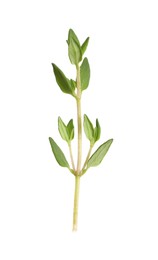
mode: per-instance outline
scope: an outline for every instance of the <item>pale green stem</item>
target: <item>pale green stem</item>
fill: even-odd
[[[79,65],[76,66],[77,74],[77,99],[76,97],[77,105],[77,119],[78,137],[78,149],[77,162],[77,166],[75,180],[75,186],[74,203],[73,221],[73,231],[76,231],[77,229],[78,217],[78,213],[79,195],[80,177],[79,175],[81,171],[82,150],[82,126],[81,109],[81,92],[80,75],[80,69]]]
[[[77,66],[77,118],[78,134],[78,151],[77,168],[77,174],[79,174],[81,169],[82,150],[82,126],[81,109],[81,92],[80,75],[80,68],[81,67]]]
[[[71,161],[72,167],[75,173],[75,166],[72,152],[71,142],[68,144],[69,146],[70,157]]]
[[[84,170],[87,164],[91,154],[92,149],[94,145],[90,145],[90,146],[86,159],[82,168],[82,172]]]
[[[73,219],[73,231],[77,231],[78,217],[78,212],[79,196],[80,180],[80,176],[78,175],[79,176],[75,176],[75,187],[74,200],[74,204]]]

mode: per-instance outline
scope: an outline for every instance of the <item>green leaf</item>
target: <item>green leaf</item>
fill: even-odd
[[[70,81],[73,91],[75,91],[76,85],[76,81],[75,81],[72,79],[70,79]]]
[[[81,47],[82,55],[84,54],[87,48],[89,41],[89,36],[84,42]]]
[[[94,153],[90,158],[88,161],[87,166],[87,168],[92,167],[99,165],[108,151],[113,141],[113,139],[111,139],[107,141],[100,146]]]
[[[83,121],[84,129],[85,133],[90,142],[92,142],[94,139],[94,130],[93,125],[89,119],[87,115],[84,115],[84,123]]]
[[[82,59],[82,54],[80,45],[72,38],[71,37],[69,41],[68,50],[69,58],[72,64],[78,65],[78,64]]]
[[[69,136],[67,131],[67,127],[64,123],[60,117],[58,117],[58,129],[61,136],[63,140],[66,140],[64,141],[69,142]]]
[[[74,130],[73,119],[72,119],[68,122],[67,126],[67,130],[69,137],[70,142],[74,137]]]
[[[56,160],[60,166],[70,168],[70,167],[66,159],[64,154],[60,148],[50,136],[49,138],[50,144],[54,155]]]
[[[96,119],[96,126],[94,130],[94,136],[95,142],[99,140],[100,138],[101,133],[101,129],[98,119]]]
[[[90,68],[89,63],[87,58],[84,58],[84,59],[81,66],[80,71],[81,83],[81,87],[82,91],[86,89],[88,87],[90,78]]]
[[[70,29],[68,35],[68,41],[67,39],[68,47],[68,52],[71,63],[77,65],[82,59],[82,53],[80,43],[78,38],[72,29]]]
[[[78,38],[75,33],[72,29],[69,29],[68,38],[67,42],[69,46],[70,43],[70,39],[73,39],[80,47],[80,43]]]
[[[62,71],[53,63],[52,64],[56,80],[57,83],[61,90],[65,93],[73,95],[73,90],[70,82],[68,78],[66,78],[66,77]]]

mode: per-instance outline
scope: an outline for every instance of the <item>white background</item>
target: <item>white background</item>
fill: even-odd
[[[0,260],[29,260],[76,259],[138,260],[142,259],[153,260],[158,260],[158,165],[157,155],[158,147],[158,97],[157,93],[158,83],[158,12],[157,1],[150,0],[116,1],[112,0],[106,1],[70,1],[34,1],[1,1],[0,8],[0,141]],[[66,39],[69,28],[73,28],[82,42],[90,35],[90,41],[87,53],[91,68],[91,81],[88,90],[83,93],[83,102],[82,111],[88,115],[93,122],[98,116],[102,129],[101,139],[96,146],[110,138],[114,138],[114,142],[102,164],[97,168],[91,168],[81,180],[79,216],[79,229],[77,233],[72,232],[72,221],[74,182],[74,177],[65,169],[59,167],[53,157],[48,140],[49,135],[54,138],[67,154],[67,146],[60,138],[57,127],[57,116],[61,116],[65,122],[76,117],[75,103],[72,97],[61,92],[56,83],[52,70],[51,62],[55,63],[70,77],[75,77],[75,70],[68,60]],[[84,137],[84,156],[88,148],[88,142]],[[73,149],[77,148],[75,141]]]

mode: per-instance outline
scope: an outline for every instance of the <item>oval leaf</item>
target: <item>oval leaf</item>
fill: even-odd
[[[113,141],[113,139],[111,139],[101,145],[94,153],[90,158],[88,161],[87,166],[87,168],[96,166],[100,164],[106,154],[110,147]]]
[[[94,130],[94,136],[95,142],[99,140],[100,138],[101,133],[101,129],[98,119],[96,119],[96,126]]]
[[[82,54],[80,45],[72,38],[71,37],[69,43],[68,48],[68,52],[69,58],[72,64],[73,64],[77,65],[82,59]]]
[[[76,83],[77,82],[72,79],[70,79],[71,86],[74,93],[76,87],[77,87]]]
[[[69,29],[68,38],[67,43],[69,44],[70,43],[70,39],[73,39],[80,47],[80,43],[78,38],[75,33],[72,29]]]
[[[86,89],[88,87],[90,78],[90,68],[89,63],[87,58],[84,58],[84,59],[81,66],[80,71],[81,83],[81,87],[82,91]]]
[[[53,63],[52,64],[56,80],[57,83],[61,90],[65,93],[73,95],[73,90],[70,82],[68,78],[66,78],[66,77],[62,71]]]
[[[87,115],[84,115],[84,123],[83,121],[84,129],[85,133],[90,142],[92,142],[94,138],[94,130],[93,125],[89,119]]]
[[[69,136],[67,131],[67,127],[66,126],[60,117],[58,117],[58,129],[61,136],[63,140],[66,140],[64,141],[69,142]]]
[[[56,160],[60,166],[70,168],[70,167],[66,159],[64,154],[60,148],[50,136],[49,138],[50,144],[54,155]]]
[[[70,142],[74,137],[74,129],[73,120],[71,119],[67,125],[67,130],[69,137]]]
[[[87,48],[89,41],[89,36],[84,42],[81,47],[82,55],[84,54]]]

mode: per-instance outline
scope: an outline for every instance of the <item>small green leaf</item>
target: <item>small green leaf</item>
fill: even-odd
[[[70,44],[70,39],[73,39],[80,47],[80,43],[78,38],[75,33],[72,29],[69,29],[68,38],[67,43]]]
[[[71,37],[69,41],[68,50],[69,58],[72,64],[78,65],[78,64],[82,59],[82,54],[80,45],[72,38]]]
[[[67,126],[67,130],[69,137],[70,142],[74,137],[74,130],[73,119],[72,119],[68,122]]]
[[[94,153],[90,158],[88,161],[87,166],[87,168],[96,166],[100,164],[106,154],[110,147],[113,141],[113,139],[111,139],[107,141],[100,146]]]
[[[56,159],[56,160],[60,166],[70,168],[70,167],[66,159],[64,154],[60,148],[50,136],[49,138],[50,144],[54,155]]]
[[[64,141],[69,142],[69,136],[67,131],[67,127],[64,123],[60,117],[58,117],[58,129],[61,136],[63,140],[66,140]]]
[[[78,38],[72,29],[70,29],[68,35],[68,41],[67,39],[68,46],[68,50],[69,58],[72,64],[73,64],[77,65],[82,59],[82,53],[80,43]]]
[[[94,130],[94,136],[95,142],[99,140],[100,138],[101,133],[101,129],[98,119],[96,119],[96,126]]]
[[[76,85],[76,81],[75,81],[72,79],[70,79],[71,86],[73,90],[74,91],[75,91]]]
[[[84,58],[84,59],[81,66],[80,71],[81,83],[81,87],[82,91],[86,89],[88,87],[90,78],[90,68],[89,63],[87,58]]]
[[[83,121],[84,129],[85,133],[90,142],[92,142],[94,139],[94,130],[93,125],[89,119],[87,115],[84,115],[84,123]]]
[[[73,90],[70,82],[68,78],[66,78],[66,77],[62,71],[53,63],[54,64],[52,64],[56,80],[57,83],[61,90],[65,93],[73,95]]]
[[[89,41],[89,36],[84,42],[81,47],[82,55],[84,54],[87,48]]]

